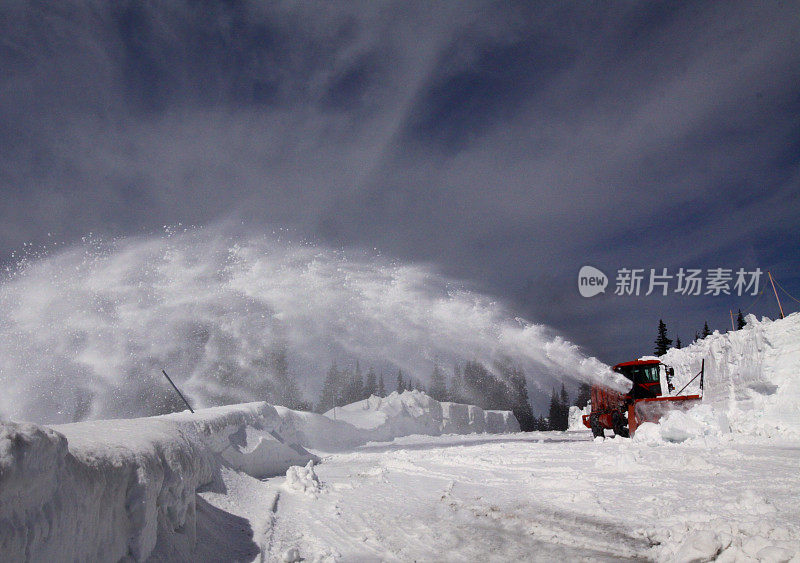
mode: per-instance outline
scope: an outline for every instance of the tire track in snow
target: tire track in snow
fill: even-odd
[[[327,493],[312,501],[296,495],[283,511],[278,526],[280,541],[276,541],[271,553],[275,556],[298,537],[302,537],[301,553],[309,558],[327,548],[344,555],[344,559],[423,560],[487,560],[530,559],[532,554],[554,558],[591,558],[597,560],[648,560],[649,540],[614,522],[567,510],[559,510],[512,495],[505,498],[489,498],[506,489],[514,491],[530,468],[505,466],[503,458],[492,461],[486,452],[471,457],[463,452],[449,456],[419,448],[411,452],[399,449],[372,453],[358,452],[328,456],[317,469],[327,486]]]
[[[474,438],[474,443],[455,448],[451,437],[411,437],[412,443],[395,442],[328,456],[316,468],[325,490],[315,498],[286,490],[282,495],[267,560],[277,560],[285,549],[297,546],[306,560],[456,561],[649,560],[669,561],[680,559],[698,537],[713,536],[731,543],[730,554],[747,554],[761,544],[798,553],[796,535],[799,510],[793,500],[798,489],[796,444],[763,445],[760,441],[724,439],[682,444],[642,444],[627,440],[541,442],[539,436],[511,441]],[[775,478],[764,480],[762,476],[773,473]]]
[[[260,557],[260,562],[265,563],[267,554],[271,554],[274,540],[275,529],[277,522],[277,514],[281,496],[281,492],[277,492],[275,496],[266,520],[267,528],[264,532],[265,537],[262,541],[260,545],[261,552]]]

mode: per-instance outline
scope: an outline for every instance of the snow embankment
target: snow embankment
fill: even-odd
[[[274,407],[260,402],[142,419],[94,421],[49,427],[4,422],[0,427],[0,553],[10,560],[145,560],[157,547],[167,552],[190,553],[195,540],[196,522],[196,490],[213,483],[223,465],[257,476],[274,475],[297,463],[306,463],[314,457],[303,448],[284,439],[275,431],[282,421]]]
[[[689,418],[674,415],[673,426],[683,428],[676,433],[688,432],[692,427],[696,433],[706,425],[718,426],[721,430],[768,436],[800,438],[800,313],[795,313],[781,320],[758,319],[748,314],[746,326],[740,330],[721,334],[717,332],[682,349],[671,349],[659,359],[675,368],[677,390],[683,387],[701,368],[701,362],[705,360],[703,405],[711,407],[712,411],[702,409]],[[699,377],[687,389],[684,393],[699,392]]]
[[[573,405],[569,407],[568,422],[568,430],[573,431],[586,430],[587,428],[583,423],[582,415],[589,414],[590,406],[588,406],[583,409]]]
[[[0,421],[0,552],[6,560],[145,560],[151,555],[166,554],[192,559],[197,532],[201,527],[196,493],[219,484],[222,468],[229,467],[256,477],[280,475],[293,466],[306,466],[317,458],[303,446],[328,451],[349,448],[368,442],[421,433],[440,434],[450,418],[443,416],[442,405],[418,391],[368,399],[366,413],[359,403],[337,409],[346,417],[358,412],[362,427],[314,413],[297,412],[263,403],[249,403],[140,419],[93,421],[48,427]],[[470,423],[480,410],[481,431],[517,431],[519,427],[511,413],[484,411],[463,404],[445,408],[450,412],[467,411],[467,424],[456,422],[447,427],[449,432],[470,433],[478,428]]]
[[[324,415],[333,420],[345,422],[359,429],[362,436],[368,437],[369,441],[387,441],[399,437],[414,434],[432,435],[449,434],[465,434],[477,432],[499,433],[516,432],[520,430],[518,421],[510,411],[485,410],[473,405],[436,401],[424,393],[414,390],[401,393],[394,392],[384,398],[373,396],[367,399],[328,411]]]

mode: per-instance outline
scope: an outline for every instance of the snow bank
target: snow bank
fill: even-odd
[[[314,463],[313,460],[307,463],[305,467],[295,466],[289,467],[286,472],[286,479],[283,485],[284,489],[291,492],[299,492],[311,497],[316,497],[321,492],[322,486],[317,475],[313,467]]]
[[[485,412],[479,407],[472,405],[468,405],[469,425],[470,431],[480,433],[485,431]]]
[[[458,403],[446,402],[441,403],[442,411],[442,433],[449,434],[463,433],[463,429],[469,427],[470,421],[468,405]]]
[[[582,417],[585,414],[589,414],[590,406],[588,406],[583,409],[573,405],[569,407],[568,422],[568,431],[586,430],[586,426],[583,424]]]
[[[485,432],[490,433],[497,433],[520,432],[519,424],[513,413],[509,411],[495,410],[488,410],[483,412],[485,413]]]
[[[793,526],[786,526],[781,522],[777,509],[768,499],[751,489],[746,488],[730,495],[730,500],[719,507],[720,514],[711,515],[700,512],[685,514],[667,519],[664,526],[648,531],[647,535],[654,544],[653,554],[658,561],[707,561],[730,562],[746,561],[775,562],[797,561],[800,550],[800,542]]]
[[[370,441],[386,441],[402,436],[414,434],[437,435],[441,433],[442,421],[442,405],[424,393],[417,391],[406,391],[401,394],[394,392],[384,398],[372,396],[367,399],[328,411],[325,416],[346,422],[362,430],[365,436],[369,436]]]
[[[760,321],[748,314],[746,326],[740,330],[724,334],[716,333],[682,349],[671,349],[659,359],[675,368],[677,390],[684,386],[701,369],[701,361],[705,359],[705,384],[703,404],[711,406],[715,412],[714,421],[724,431],[728,425],[731,431],[769,436],[800,437],[800,386],[797,379],[800,374],[800,313],[795,313],[781,320],[771,321],[766,318]],[[699,392],[699,378],[684,392]]]
[[[29,424],[1,423],[0,428],[0,551],[7,560],[143,560],[160,548],[172,553],[192,553],[196,528],[196,490],[213,482],[223,464],[259,477],[283,472],[292,465],[309,463],[314,457],[297,444],[282,438],[275,430],[282,421],[274,407],[260,402],[150,418],[85,422],[48,428]]]
[[[639,425],[633,438],[634,441],[654,445],[660,442],[666,442],[679,443],[687,440],[700,438],[704,439],[718,437],[731,431],[724,414],[719,414],[709,405],[701,404],[685,412],[677,410],[670,411],[657,423],[646,422]]]
[[[284,472],[287,467],[300,462],[306,463],[314,457],[305,450],[293,424],[287,422],[271,404],[258,402],[204,409],[193,414],[187,412],[157,417],[176,423],[182,431],[197,438],[213,454],[219,456],[226,466],[242,471],[255,477],[273,476]],[[62,429],[70,427],[79,428],[82,433],[91,433],[91,422],[55,427]],[[72,442],[74,431],[70,430],[68,436]]]
[[[485,411],[477,406],[437,401],[420,391],[413,390],[400,393],[394,392],[384,398],[373,396],[364,400],[331,410],[325,413],[326,417],[345,422],[359,429],[372,441],[387,441],[399,437],[413,434],[438,435],[443,433],[464,434],[476,432],[502,433],[520,431],[518,422],[511,411]]]
[[[298,412],[264,403],[250,403],[147,418],[83,422],[49,427],[0,421],[0,551],[4,560],[143,560],[154,554],[182,554],[191,560],[198,526],[196,492],[218,483],[221,469],[226,466],[259,478],[294,471],[287,481],[308,490],[313,489],[315,456],[303,446],[329,451],[411,434],[469,433],[478,429],[496,432],[519,431],[519,425],[511,412],[483,410],[468,405],[442,404],[419,392],[413,391],[382,398],[375,397],[337,409],[337,421],[319,414]]]
[[[199,486],[214,479],[213,465],[199,444],[192,442],[172,424],[162,421],[153,421],[133,427],[133,421],[123,421],[136,432],[117,431],[116,421],[107,423],[93,441],[85,440],[83,446],[72,447],[65,435],[55,430],[31,425],[4,424],[0,433],[0,552],[10,560],[117,560],[127,557],[137,560],[145,559],[154,549],[158,535],[180,534],[192,543],[195,528],[194,493]]]
[[[334,420],[318,413],[294,411],[277,405],[275,408],[282,420],[280,431],[282,435],[292,438],[296,442],[313,449],[328,452],[347,450],[365,444],[368,440],[362,430],[343,420]]]

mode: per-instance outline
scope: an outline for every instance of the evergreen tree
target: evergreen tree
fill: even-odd
[[[678,337],[676,337],[676,343],[675,345],[676,349],[680,349],[682,348],[682,344],[680,338]]]
[[[314,408],[311,402],[305,400],[301,400],[298,404],[293,410],[303,411],[306,412],[310,412],[314,411]]]
[[[353,375],[352,369],[348,366],[340,370],[340,380],[339,395],[337,399],[337,406],[342,406],[351,402],[350,400],[351,396]]]
[[[449,401],[457,403],[465,403],[463,379],[460,367],[458,363],[454,363],[453,375],[449,385],[447,397]]]
[[[561,405],[559,425],[563,430],[567,430],[568,427],[570,402],[568,394],[563,383],[560,394],[560,407]]]
[[[702,338],[704,338],[712,334],[708,326],[707,321],[704,323],[704,327],[702,333]]]
[[[696,330],[694,337],[694,342],[697,342],[700,338],[700,336],[698,332]]]
[[[368,371],[362,394],[363,398],[368,398],[373,395],[377,392],[377,388],[376,375],[374,370],[371,366]]]
[[[740,309],[739,309],[737,317],[736,326],[737,330],[739,330],[743,329],[746,323],[746,322],[742,313]]]
[[[359,362],[357,361],[354,371],[347,371],[346,383],[342,398],[342,404],[350,404],[362,400],[364,391],[364,385]]]
[[[270,354],[270,362],[271,370],[275,383],[272,401],[276,404],[292,409],[297,408],[301,401],[299,389],[295,380],[289,371],[286,346],[283,344],[278,344]]]
[[[341,375],[335,362],[334,361],[329,369],[323,384],[320,400],[317,407],[318,412],[323,413],[331,409],[339,403],[341,391]]]
[[[363,375],[360,368],[360,363],[357,359],[355,372],[353,380],[353,391],[354,402],[360,400],[364,397],[364,382]]]
[[[402,369],[398,370],[397,379],[397,392],[400,393],[404,392],[406,390],[406,386],[402,375]]]
[[[558,394],[556,392],[555,388],[553,388],[550,401],[548,413],[548,430],[564,430],[561,426],[561,420],[562,406],[560,402]]]
[[[447,399],[453,402],[474,404],[484,409],[511,410],[519,422],[521,430],[530,431],[536,427],[536,419],[531,409],[524,372],[520,369],[507,357],[496,362],[491,371],[478,361],[468,361],[463,366],[463,372],[459,364],[455,365],[452,379],[450,383]]]
[[[438,401],[447,401],[447,393],[445,377],[438,364],[435,364],[431,378],[430,393],[429,393],[432,398]]]
[[[555,430],[554,426],[555,422],[558,418],[558,412],[559,408],[558,401],[558,396],[556,393],[555,388],[553,388],[551,394],[548,411],[547,424],[546,423],[547,430]]]
[[[586,383],[580,383],[578,394],[575,400],[574,405],[582,409],[585,408],[591,399],[591,386]]]
[[[657,337],[655,341],[655,356],[661,356],[665,354],[672,344],[673,341],[667,337],[667,331],[665,323],[660,318],[658,326],[658,332]]]
[[[386,397],[386,390],[385,386],[383,373],[382,372],[378,381],[377,394],[380,397]]]
[[[489,405],[498,403],[497,397],[498,391],[494,379],[485,367],[480,362],[474,361],[467,361],[464,366],[463,375],[464,387],[467,401],[484,409],[491,408]]]
[[[512,400],[509,406],[519,423],[521,431],[531,431],[535,429],[535,418],[532,412],[527,389],[527,382],[523,371],[514,367],[509,375],[509,381],[512,392]]]
[[[546,417],[543,416],[545,415],[541,415],[538,419],[537,429],[541,431],[545,431],[549,429],[549,422]]]

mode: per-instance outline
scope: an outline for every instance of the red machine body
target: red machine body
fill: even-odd
[[[667,411],[678,409],[688,409],[702,398],[700,394],[684,395],[669,395],[673,388],[671,380],[673,369],[654,358],[653,360],[638,360],[616,364],[613,369],[631,381],[632,387],[626,394],[596,385],[591,390],[591,412],[582,419],[585,426],[591,429],[595,437],[604,435],[604,429],[614,430],[615,435],[627,437],[633,435],[637,427],[643,422],[658,422]],[[704,361],[702,369],[692,380],[699,376],[701,390],[703,385]]]

